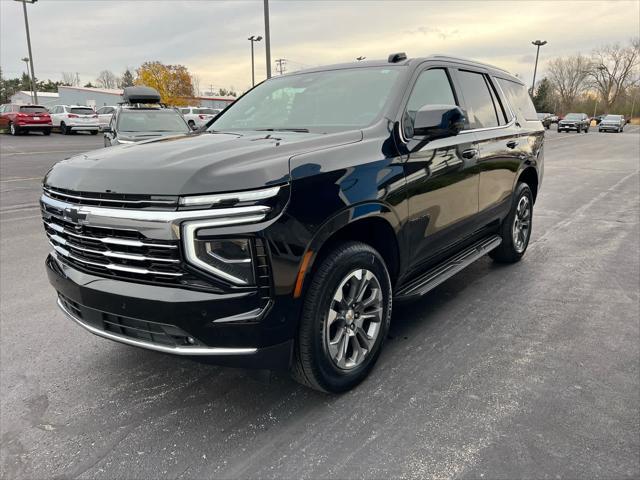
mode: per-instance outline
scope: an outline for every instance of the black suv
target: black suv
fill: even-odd
[[[161,98],[158,92],[150,87],[137,86],[124,88],[123,94],[124,102],[120,104],[113,114],[108,126],[102,128],[104,135],[104,147],[126,144],[130,144],[159,137],[187,134],[192,130],[187,124],[180,112],[173,108],[168,108],[160,102]]]
[[[41,202],[44,226],[53,249],[46,262],[49,279],[58,293],[58,305],[76,323],[95,334],[130,345],[232,365],[268,369],[289,369],[297,380],[320,391],[345,392],[365,378],[378,358],[391,320],[392,302],[418,298],[486,253],[499,262],[516,262],[525,254],[531,233],[533,207],[542,180],[544,130],[522,81],[502,70],[475,62],[442,56],[412,59],[397,53],[386,60],[325,67],[275,77],[256,86],[231,105],[202,133],[155,140],[132,146],[94,151],[59,162],[45,176]]]

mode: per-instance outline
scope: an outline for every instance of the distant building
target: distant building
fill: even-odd
[[[58,104],[65,105],[83,105],[98,108],[105,106],[114,106],[123,101],[121,89],[107,89],[86,87],[64,86],[58,86],[59,99]]]
[[[54,92],[37,92],[38,104],[43,106],[48,107],[58,104],[59,94]],[[19,91],[12,95],[10,101],[12,103],[24,105],[33,103],[32,95],[32,91]]]
[[[84,105],[97,108],[104,106],[114,106],[123,101],[121,89],[108,89],[85,87],[58,86],[59,98],[57,104],[68,105]],[[211,108],[223,109],[236,99],[232,97],[195,97],[189,100],[190,106],[199,106]]]

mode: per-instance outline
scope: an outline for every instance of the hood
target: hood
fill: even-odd
[[[278,132],[207,133],[165,137],[88,152],[62,161],[53,166],[44,179],[46,185],[75,191],[159,195],[180,195],[247,190],[285,182],[289,180],[289,159],[295,155],[355,142],[363,138],[360,130],[329,134]]]

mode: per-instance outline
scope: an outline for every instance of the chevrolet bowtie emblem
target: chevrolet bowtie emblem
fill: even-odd
[[[87,213],[82,212],[76,208],[65,208],[63,218],[77,224],[81,224],[86,223]]]

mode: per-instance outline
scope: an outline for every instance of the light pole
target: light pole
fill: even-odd
[[[251,59],[252,81],[252,86],[255,86],[255,78],[254,57],[254,42],[258,42],[262,40],[262,36],[257,36],[252,35],[252,36],[247,39],[251,42]]]
[[[25,57],[21,59],[26,64],[27,72],[28,75],[30,79],[31,89],[31,102],[34,103],[38,103],[36,102],[35,102],[33,97],[34,95],[34,87],[33,82],[30,75],[29,64],[29,57]]]
[[[533,97],[535,85],[535,81],[537,70],[537,69],[539,54],[540,47],[545,45],[548,42],[546,41],[537,40],[532,42],[533,45],[537,46],[537,50],[535,63],[534,70],[532,86],[531,91],[531,96]]]
[[[269,11],[269,7],[268,0],[264,0],[264,11],[265,33],[265,41],[266,63],[266,73],[267,79],[271,78],[271,66],[270,43],[270,32]]]
[[[26,3],[34,3],[38,0],[15,0],[23,3],[23,11],[25,23],[26,35],[27,39],[28,49],[30,68],[31,81],[32,93],[34,99],[34,103],[38,104],[37,93],[35,87],[35,76],[33,64],[33,57],[31,48],[30,35]]]

